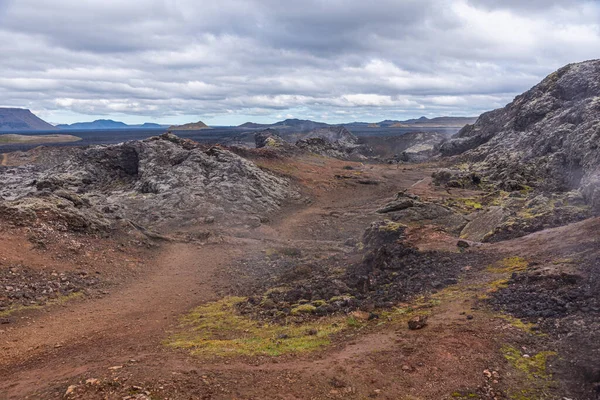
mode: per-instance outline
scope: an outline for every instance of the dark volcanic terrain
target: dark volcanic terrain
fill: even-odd
[[[345,127],[313,126],[304,132],[253,128],[233,139],[230,146],[203,144],[167,133],[141,140],[95,146],[49,147],[2,154],[0,180],[0,399],[38,398],[97,399],[487,399],[597,400],[600,395],[600,236],[597,199],[600,159],[595,145],[600,62],[592,61],[563,68],[504,108],[487,113],[449,140],[444,133],[412,132],[399,138],[357,137]]]

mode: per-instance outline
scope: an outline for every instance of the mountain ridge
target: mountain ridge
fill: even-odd
[[[55,127],[62,130],[97,130],[128,129],[160,129],[165,128],[168,126],[152,123],[147,123],[131,125],[126,124],[120,121],[116,121],[111,119],[100,119],[90,122],[78,122],[71,124],[59,124]]]
[[[0,131],[16,131],[39,130],[54,130],[57,128],[38,117],[28,109],[3,107],[5,108],[0,108]]]

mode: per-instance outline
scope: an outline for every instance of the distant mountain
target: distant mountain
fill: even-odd
[[[254,129],[258,129],[267,128],[271,126],[270,124],[260,124],[251,122],[247,122],[245,123],[240,125],[237,127],[243,128]]]
[[[55,127],[36,116],[28,109],[12,108],[0,108],[0,131],[15,131],[38,130],[52,130],[56,129]]]
[[[473,124],[477,119],[477,117],[438,117],[430,119],[425,117],[422,117],[418,119],[413,119],[399,122],[391,125],[391,127],[438,127],[442,128],[446,127],[453,128],[461,128],[469,124]]]
[[[111,120],[104,119],[100,119],[92,122],[81,122],[70,124],[63,124],[57,125],[57,128],[62,129],[78,129],[82,130],[105,129],[109,130],[112,129],[124,129],[128,128],[128,125],[122,122]]]
[[[153,123],[147,123],[135,125],[129,125],[122,122],[106,119],[102,119],[91,122],[81,122],[70,124],[60,124],[56,126],[58,129],[65,130],[90,130],[135,129],[157,129],[166,128],[166,126]]]
[[[201,121],[197,121],[199,122],[185,124],[181,125],[173,125],[168,128],[170,130],[176,130],[174,131],[183,130],[194,130],[211,129],[213,128],[211,128]]]
[[[410,119],[402,121],[394,120],[385,120],[377,123],[355,122],[343,125],[350,128],[355,127],[366,128],[364,127],[375,128],[379,127],[384,128],[461,128],[468,124],[472,124],[476,121],[477,117],[447,117],[447,116],[432,118],[431,119],[424,116],[416,119]]]
[[[155,123],[144,123],[140,125],[129,125],[130,127],[134,127],[144,129],[156,129],[167,128],[167,125],[163,125]]]
[[[287,120],[277,122],[272,124],[260,124],[249,122],[243,124],[239,126],[240,128],[255,129],[266,129],[268,128],[282,130],[292,130],[295,132],[304,132],[311,131],[317,129],[329,127],[330,125],[326,123],[311,121],[312,120],[289,119],[285,119]]]

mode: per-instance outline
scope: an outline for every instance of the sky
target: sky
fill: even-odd
[[[297,0],[293,1],[265,0],[0,0],[0,106],[25,107],[53,124],[109,118],[130,123],[154,122],[171,124],[201,120],[211,125],[236,125],[247,121],[272,122],[287,118],[303,118],[333,123],[448,115],[470,116],[501,107],[563,65],[600,57],[600,1],[554,0]]]

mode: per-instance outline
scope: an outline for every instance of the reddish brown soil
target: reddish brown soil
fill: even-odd
[[[277,245],[304,248],[343,242],[348,237],[358,238],[369,222],[382,217],[373,212],[399,191],[407,188],[424,197],[469,196],[466,192],[434,189],[428,184],[432,169],[426,166],[403,168],[384,165],[367,165],[311,157],[297,160],[261,160],[260,165],[289,176],[313,198],[312,204],[285,208],[267,224],[250,232],[231,232],[207,244],[191,243],[162,244],[157,251],[126,245],[125,252],[111,250],[119,243],[106,239],[86,239],[91,250],[70,260],[57,258],[61,248],[53,248],[43,252],[31,248],[24,236],[13,230],[0,233],[0,250],[3,262],[11,260],[37,268],[76,269],[85,261],[90,269],[100,268],[106,280],[120,283],[109,289],[103,297],[78,300],[45,309],[17,314],[13,323],[0,326],[0,399],[33,398],[62,398],[70,385],[77,385],[68,398],[117,399],[127,398],[180,399],[321,399],[326,398],[449,399],[458,393],[487,393],[518,384],[498,349],[507,338],[520,335],[511,326],[476,306],[477,291],[468,292],[468,285],[485,281],[477,272],[484,266],[475,266],[465,277],[463,289],[468,295],[452,297],[433,309],[428,328],[410,332],[404,323],[372,324],[362,332],[339,337],[331,347],[320,352],[295,356],[215,359],[204,359],[166,348],[162,343],[176,326],[178,317],[195,306],[221,297],[232,283],[225,280],[222,272],[241,260]],[[433,228],[414,230],[414,240],[426,249],[455,250],[455,240]],[[362,185],[355,178],[339,179],[333,175],[355,176],[380,181],[379,185]],[[485,369],[498,371],[503,378],[494,385],[482,374]],[[522,245],[513,244],[507,251],[522,251]],[[85,384],[90,377],[99,381]],[[356,170],[342,169],[351,164]]]

